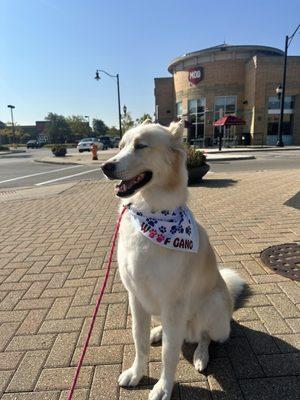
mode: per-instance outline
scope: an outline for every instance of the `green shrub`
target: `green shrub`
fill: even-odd
[[[0,145],[0,151],[9,151],[10,150],[9,147]]]
[[[57,157],[64,157],[66,155],[67,151],[66,146],[62,145],[54,145],[56,146],[52,147],[52,153]]]
[[[203,152],[192,147],[188,147],[187,150],[187,160],[186,164],[188,169],[197,167],[201,166],[206,165],[206,156]]]

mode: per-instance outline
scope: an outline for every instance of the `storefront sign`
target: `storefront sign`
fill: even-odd
[[[203,78],[203,68],[201,67],[193,67],[188,70],[189,73],[188,78],[188,79],[192,84],[197,85]]]

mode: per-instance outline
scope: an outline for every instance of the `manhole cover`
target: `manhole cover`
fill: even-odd
[[[286,244],[272,246],[262,251],[260,256],[265,265],[272,269],[276,273],[280,274],[288,278],[295,280],[300,280],[300,244],[294,243],[288,243]]]

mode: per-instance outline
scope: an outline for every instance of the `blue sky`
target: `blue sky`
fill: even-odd
[[[218,1],[140,0],[117,1],[111,0],[0,0],[0,120],[7,122],[11,118],[6,104],[15,104],[15,118],[18,124],[33,124],[35,120],[42,120],[49,111],[65,115],[79,114],[102,119],[109,125],[117,124],[117,99],[116,82],[105,76],[98,82],[93,79],[96,68],[104,69],[113,74],[120,73],[121,103],[126,105],[134,118],[146,113],[154,114],[154,76],[168,76],[167,65],[174,58],[185,53],[225,42],[231,44],[259,44],[283,48],[285,35],[292,33],[300,21],[300,0],[285,0]],[[300,34],[294,38],[289,50],[289,55],[300,55]]]

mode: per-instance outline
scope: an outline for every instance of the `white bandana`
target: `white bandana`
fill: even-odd
[[[174,250],[180,251],[197,253],[199,245],[199,232],[195,220],[187,206],[179,207],[173,210],[163,210],[160,212],[154,212],[147,214],[136,209],[132,205],[128,205],[128,210],[131,216],[133,222],[137,230],[154,243],[161,246]]]

